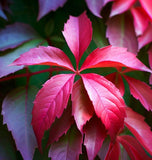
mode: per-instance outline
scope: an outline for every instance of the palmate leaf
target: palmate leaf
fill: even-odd
[[[6,28],[0,30],[0,51],[3,51],[7,49],[14,48],[22,44],[23,43],[28,41],[32,39],[40,38],[40,37],[32,27],[26,24],[17,22],[18,23],[16,23],[6,26]]]
[[[125,119],[125,124],[127,127],[132,133],[144,148],[152,155],[152,132],[150,128],[146,122],[144,121],[144,117],[141,115],[133,111],[131,108],[127,107],[126,110],[127,117]]]
[[[64,31],[62,32],[68,45],[70,49],[74,55],[76,59],[77,67],[82,55],[89,45],[91,41],[92,37],[92,29],[91,22],[87,16],[85,12],[78,17],[76,17],[70,16],[70,17],[66,24],[64,26]]]
[[[52,46],[45,47],[41,46],[38,48],[34,48],[23,54],[10,65],[50,65],[63,67],[65,68],[73,71],[74,70],[72,66],[71,62],[66,54],[61,50],[55,47],[50,47]]]
[[[82,80],[78,80],[74,85],[73,87],[72,96],[72,113],[73,115],[78,128],[81,131],[83,131],[83,127],[89,119],[93,116],[94,112],[94,109],[92,104],[84,87]]]
[[[126,150],[130,158],[136,160],[145,160],[143,159],[147,160],[151,160],[150,156],[149,158],[145,151],[140,144],[134,137],[127,135],[121,135],[123,136],[118,136],[117,139],[123,146]]]
[[[60,7],[61,7],[65,4],[67,0],[39,0],[39,11],[38,20],[40,20],[40,19],[51,11],[54,11]]]
[[[88,74],[82,74],[81,77],[82,77],[85,88],[94,107],[95,112],[96,114],[102,121],[109,133],[112,140],[114,140],[116,135],[123,126],[124,122],[125,112],[125,104],[118,89],[109,81],[107,80],[103,77],[99,75],[90,73]]]
[[[138,50],[138,43],[136,35],[134,29],[133,20],[132,22],[132,18],[129,14],[123,13],[125,14],[118,15],[109,19],[107,23],[107,29],[106,36],[108,39],[111,45],[121,47],[127,48],[129,52],[131,52],[137,54]]]
[[[108,2],[112,1],[114,0],[86,0],[86,2],[88,7],[94,15],[100,17],[101,19],[101,17],[100,13],[102,9]]]
[[[101,49],[98,48],[95,50],[90,54],[89,55],[84,62],[80,70],[81,71],[90,68],[107,67],[117,67],[115,68],[123,67],[127,67],[131,69],[132,70],[139,70],[148,72],[152,73],[152,71],[148,68],[140,61],[139,60],[133,53],[127,52],[127,49],[125,48],[110,46],[106,46],[108,47],[100,48]]]
[[[139,99],[141,103],[142,103],[146,110],[147,108],[148,112],[150,109],[152,112],[152,99],[151,97],[152,93],[152,89],[145,83],[139,80],[132,78],[128,76],[124,76],[127,81],[129,85],[130,91],[134,98]]]
[[[81,153],[81,149],[82,141],[83,140],[82,137],[81,133],[79,132],[75,126],[73,126],[67,133],[66,135],[62,137],[59,141],[54,143],[54,144],[51,145],[49,152],[49,158],[50,156],[52,160],[78,160],[79,158],[79,154]]]
[[[42,89],[40,89],[38,93],[34,102],[34,107],[32,113],[33,117],[32,118],[32,123],[35,134],[38,142],[39,148],[41,151],[41,141],[45,131],[49,129],[57,116],[58,119],[62,115],[63,111],[67,106],[68,100],[70,95],[72,91],[73,84],[74,78],[74,74],[70,74],[64,75],[66,74],[61,74],[53,77],[44,84]]]
[[[84,144],[86,146],[88,157],[89,160],[93,160],[96,156],[99,151],[106,136],[106,132],[105,127],[102,123],[100,119],[95,116],[88,122],[87,123],[84,130],[85,135]]]
[[[19,88],[15,90],[14,90],[7,95],[3,102],[2,109],[2,113],[4,118],[3,120],[7,125],[9,130],[11,131],[16,144],[17,149],[20,151],[24,159],[32,160],[33,158],[34,152],[37,145],[36,139],[31,125],[32,115],[32,113],[31,115],[33,105],[32,103],[34,99],[34,97],[37,91],[37,89],[32,87],[33,88],[29,88],[27,92],[25,88]]]

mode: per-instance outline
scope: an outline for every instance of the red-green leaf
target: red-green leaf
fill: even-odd
[[[84,145],[86,146],[88,157],[89,160],[93,160],[96,156],[99,151],[106,136],[106,132],[105,128],[100,119],[95,116],[86,124],[85,129],[85,136]]]
[[[85,12],[78,17],[76,17],[70,16],[69,20],[67,22],[64,26],[64,31],[62,32],[68,45],[70,49],[74,55],[76,59],[77,67],[81,57],[89,45],[91,41],[92,37],[92,27],[91,22],[88,18]]]
[[[136,160],[145,160],[143,159],[147,160],[149,160],[152,158],[148,157],[148,156],[145,152],[145,151],[140,144],[134,137],[128,135],[124,135],[122,136],[118,136],[117,139],[123,146],[126,150],[127,151],[130,158]]]
[[[74,70],[70,61],[66,54],[61,50],[57,48],[49,46],[47,47],[40,46],[39,48],[34,48],[23,54],[10,65],[50,65],[63,67],[73,71]]]
[[[55,144],[52,144],[50,149],[49,152],[49,158],[50,156],[52,160],[78,160],[79,158],[79,154],[81,153],[82,137],[82,136],[78,130],[74,127],[72,127],[65,136],[62,137],[59,141],[54,143]]]
[[[86,89],[90,99],[92,102],[95,111],[97,116],[101,119],[112,139],[113,140],[114,140],[116,135],[123,126],[124,122],[125,112],[125,104],[118,89],[109,81],[103,77],[99,75],[89,73],[91,74],[82,74],[81,77],[82,77],[85,88]]]
[[[118,15],[109,19],[107,23],[107,28],[106,37],[108,38],[111,45],[121,47],[127,48],[128,51],[133,53],[137,54],[138,50],[138,43],[134,29],[133,20],[132,22],[132,17],[128,14],[125,13],[125,14]]]
[[[124,76],[127,81],[128,82],[131,94],[135,97],[133,98],[139,99],[139,100],[145,108],[146,109],[149,111],[150,110],[152,110],[152,99],[151,97],[152,93],[152,89],[145,83],[139,80],[132,78],[128,76]]]
[[[152,46],[151,44],[149,51],[148,49],[149,60],[149,64],[151,69],[152,69]],[[152,84],[152,73],[150,76],[149,83]]]
[[[39,38],[38,34],[35,32],[33,28],[26,24],[22,23],[16,23],[9,25],[5,28],[1,30],[0,31],[0,50],[2,51],[10,48],[14,48],[18,46],[23,43],[32,39]]]
[[[127,117],[125,119],[125,124],[127,127],[132,133],[145,149],[152,155],[152,132],[150,128],[144,120],[144,117],[141,115],[135,112],[130,108],[126,108]]]
[[[62,115],[58,120],[57,118],[51,127],[49,131],[49,136],[48,145],[52,144],[53,142],[58,141],[61,136],[67,132],[70,127],[73,122],[74,124],[74,120],[72,116],[72,107],[70,106],[65,110],[64,111]]]
[[[89,119],[93,116],[94,112],[94,109],[92,104],[85,89],[83,85],[82,80],[78,80],[74,85],[73,87],[72,96],[72,110],[77,126],[80,131],[83,131],[83,127]]]
[[[13,137],[15,140],[16,146],[17,148],[21,153],[24,159],[32,160],[33,158],[34,153],[35,149],[37,146],[36,140],[31,124],[32,115],[31,114],[33,105],[32,103],[34,99],[37,89],[33,88],[29,88],[27,92],[25,88],[19,88],[15,90],[14,90],[7,95],[3,102],[2,108],[2,112],[4,119],[4,123],[7,124],[8,128],[12,133]]]
[[[148,68],[140,61],[138,59],[133,53],[127,52],[127,49],[125,48],[110,46],[106,46],[108,47],[100,48],[101,49],[98,48],[91,53],[86,59],[83,64],[80,71],[84,70],[85,69],[91,68],[104,67],[127,67],[134,70],[138,70],[150,72],[152,73],[152,71]]]
[[[33,117],[32,118],[32,123],[37,139],[40,150],[41,148],[41,141],[45,131],[49,129],[54,121],[55,121],[56,116],[58,118],[62,115],[63,111],[67,106],[68,100],[70,95],[72,91],[73,82],[74,78],[74,75],[70,74],[64,75],[66,74],[61,74],[53,77],[44,84],[43,87],[38,93],[34,102],[34,107],[32,113]]]

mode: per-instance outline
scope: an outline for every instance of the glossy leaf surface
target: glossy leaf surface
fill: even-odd
[[[60,118],[63,112],[63,111],[67,106],[68,100],[70,95],[72,91],[73,82],[74,78],[74,75],[70,74],[65,76],[64,74],[60,74],[53,77],[44,84],[42,89],[40,90],[39,91],[34,102],[34,107],[32,113],[33,117],[32,118],[32,123],[35,134],[36,135],[39,147],[41,150],[41,141],[45,131],[49,129],[54,121],[55,121],[56,116],[58,118]]]
[[[148,51],[149,59],[150,68],[152,69],[152,45]],[[152,84],[152,73],[150,76],[149,83]]]
[[[78,80],[77,83],[76,81],[73,87],[72,96],[72,113],[75,119],[77,126],[80,131],[83,131],[83,127],[89,119],[93,116],[94,112],[94,110],[93,106],[91,102],[83,85],[83,84],[82,80]]]
[[[81,75],[85,88],[86,89],[92,103],[97,116],[101,119],[112,139],[113,140],[114,140],[116,135],[123,126],[124,122],[125,113],[124,106],[125,108],[125,104],[118,89],[109,81],[107,80],[103,77],[99,75],[89,73],[91,74],[85,74]]]
[[[37,91],[37,89],[33,88],[29,88],[27,92],[25,89],[26,88],[21,88],[14,90],[8,94],[3,103],[2,108],[2,112],[4,119],[4,124],[7,124],[8,128],[12,133],[13,137],[15,140],[16,146],[17,148],[21,153],[24,159],[32,160],[33,158],[34,153],[35,149],[37,146],[36,138],[35,137],[31,124],[32,115],[31,114],[33,105],[32,103],[34,99],[34,97]]]
[[[141,115],[135,112],[130,108],[126,108],[127,117],[125,119],[125,124],[127,127],[132,133],[145,149],[152,155],[152,142],[151,144],[152,138],[152,132],[150,128],[146,122],[144,121],[144,117]]]
[[[64,31],[62,32],[69,47],[71,51],[74,55],[74,57],[75,55],[77,66],[79,62],[81,57],[89,45],[91,41],[92,37],[92,29],[91,22],[84,12],[79,17],[75,17],[71,16],[70,17],[66,24],[64,26]]]

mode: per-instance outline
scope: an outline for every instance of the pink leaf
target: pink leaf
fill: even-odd
[[[111,14],[110,15],[111,17],[115,15],[120,14],[130,9],[133,4],[134,4],[136,0],[126,0],[128,1],[124,0],[115,0],[112,6]]]
[[[122,67],[127,67],[134,70],[138,70],[150,72],[152,73],[152,71],[148,68],[140,61],[138,59],[133,53],[127,52],[127,49],[125,48],[110,46],[106,46],[108,47],[100,48],[100,49],[98,48],[91,53],[86,59],[83,64],[80,71],[84,70],[85,69],[91,68],[104,67],[117,67],[115,68]]]
[[[116,135],[123,126],[124,122],[125,112],[124,107],[125,109],[125,104],[118,89],[109,81],[100,75],[94,74],[88,73],[90,74],[82,74],[81,76],[83,80],[84,85],[86,89],[90,99],[91,100],[95,110],[97,116],[101,119],[112,139],[113,140],[114,140]]]
[[[138,39],[139,48],[138,46],[139,50],[140,49],[149,43],[152,42],[152,35],[151,37],[152,33],[152,24],[150,24],[147,28],[143,34],[144,35],[141,35]]]
[[[53,142],[58,141],[61,136],[67,132],[70,127],[73,122],[74,124],[74,120],[72,116],[72,107],[70,106],[65,110],[64,111],[61,117],[59,118],[61,119],[56,119],[54,123],[52,125],[49,131],[49,136],[48,145],[52,144]]]
[[[131,8],[131,12],[133,16],[134,20],[134,24],[135,30],[137,36],[142,35],[146,29],[148,25],[148,18],[146,14],[145,13],[145,12],[142,7],[138,7],[134,8]]]
[[[85,136],[84,145],[86,146],[88,157],[89,160],[93,160],[96,156],[99,151],[106,136],[106,132],[105,128],[100,119],[99,119],[95,116],[86,124],[85,129]]]
[[[142,6],[147,13],[151,19],[152,21],[152,1],[150,0],[139,0]]]
[[[31,49],[23,54],[10,65],[50,65],[63,67],[73,71],[74,70],[70,61],[66,54],[64,52],[57,48],[49,46],[47,47],[40,46],[39,48],[35,48]]]
[[[113,1],[114,0],[86,0],[87,5],[91,12],[96,16],[101,18],[101,17],[100,13],[102,9],[108,2]]]
[[[107,79],[113,83],[114,85],[115,83],[115,85],[119,90],[122,96],[123,96],[125,91],[125,87],[123,81],[123,80],[120,74],[116,72],[117,73],[112,73],[106,76],[105,75],[106,79]]]
[[[141,115],[135,112],[130,108],[127,107],[126,109],[127,117],[125,119],[125,124],[127,127],[132,133],[145,149],[152,155],[152,132],[150,128],[144,120],[144,117]]]
[[[117,139],[123,146],[126,150],[128,153],[130,158],[136,160],[145,160],[143,159],[147,160],[150,160],[151,158],[147,156],[147,153],[146,155],[145,151],[140,144],[134,137],[128,135],[124,135],[122,136],[118,136]]]
[[[127,81],[128,82],[131,94],[135,97],[133,98],[139,99],[139,100],[142,104],[148,111],[151,110],[152,110],[152,99],[151,97],[152,93],[152,89],[145,83],[139,80],[132,78],[128,76],[124,76]]]
[[[19,150],[24,159],[32,160],[33,158],[34,153],[35,149],[37,146],[36,138],[35,137],[31,124],[32,115],[31,114],[33,105],[32,103],[34,99],[34,97],[37,91],[37,88],[34,88],[32,87],[28,89],[28,96],[27,94],[27,90],[24,88],[19,88],[14,90],[7,95],[3,102],[2,109],[3,121],[5,125],[6,123],[9,130],[10,131],[11,131],[16,144],[17,150]]]
[[[38,20],[40,20],[40,19],[51,11],[55,11],[56,10],[60,7],[64,7],[63,6],[66,2],[68,0],[39,0],[39,11]]]
[[[82,137],[82,136],[78,130],[74,127],[70,129],[66,135],[61,138],[58,142],[55,142],[55,143],[51,145],[51,147],[49,151],[49,158],[50,156],[52,160],[78,160],[79,158],[79,154],[81,153]]]
[[[148,49],[149,61],[150,67],[152,70],[152,46],[151,44],[149,51]],[[152,84],[152,73],[150,76],[149,83]]]
[[[129,52],[131,52],[137,54],[138,50],[138,42],[135,34],[134,27],[133,23],[132,18],[130,15],[125,13],[125,14],[118,15],[109,19],[107,23],[107,28],[106,37],[108,38],[111,45],[121,47],[127,48]]]
[[[107,154],[105,158],[105,160],[113,160],[111,159],[115,160],[119,160],[120,151],[120,147],[118,141],[116,141],[113,143],[111,142],[109,146],[109,149]]]
[[[85,89],[83,85],[82,80],[78,80],[74,85],[73,87],[72,96],[72,110],[77,126],[80,131],[83,131],[83,127],[89,119],[93,116],[94,112],[94,109],[92,104]]]
[[[76,59],[77,67],[79,62],[79,61],[81,57],[89,45],[91,41],[92,37],[92,27],[91,22],[88,18],[85,12],[78,17],[76,17],[70,16],[70,18],[64,26],[64,31],[62,32],[69,47],[74,55]]]
[[[64,75],[66,74],[61,74],[53,77],[44,84],[43,87],[38,93],[34,102],[34,107],[32,113],[33,117],[32,118],[32,123],[37,139],[40,150],[41,148],[41,141],[45,131],[49,129],[54,121],[55,121],[56,116],[58,118],[62,115],[63,111],[66,107],[68,102],[69,97],[72,91],[73,82],[74,78],[74,75],[70,74]]]

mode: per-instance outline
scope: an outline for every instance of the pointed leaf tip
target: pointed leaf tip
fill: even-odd
[[[66,24],[64,26],[64,31],[62,32],[67,43],[71,51],[74,55],[76,60],[77,66],[83,54],[88,47],[91,41],[92,37],[92,27],[91,22],[87,16],[85,11],[79,17],[75,17],[71,16],[70,17]]]

